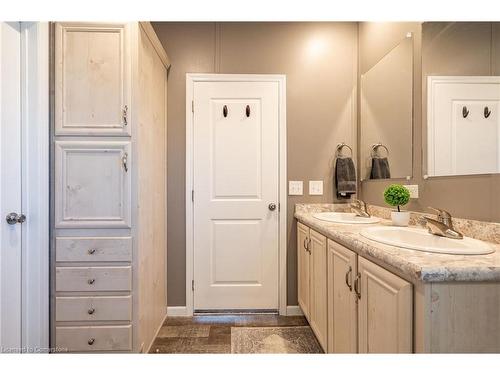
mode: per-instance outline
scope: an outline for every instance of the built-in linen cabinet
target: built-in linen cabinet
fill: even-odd
[[[299,304],[310,324],[319,342],[325,351],[327,347],[327,241],[326,237],[318,233],[299,223],[298,236],[298,272]]]
[[[150,23],[62,23],[54,24],[54,127],[53,158],[54,162],[53,237],[52,340],[51,345],[72,352],[147,351],[166,315],[166,114],[168,58]]]
[[[298,222],[298,302],[319,342],[325,351],[332,353],[411,353],[413,336],[413,287],[410,283],[350,250],[302,224]]]

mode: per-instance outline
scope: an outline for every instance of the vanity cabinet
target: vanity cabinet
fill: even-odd
[[[327,241],[326,237],[299,223],[300,227],[298,237],[298,269],[299,275],[298,280],[299,296],[299,304],[310,324],[321,346],[326,352],[327,346]]]
[[[411,353],[413,348],[413,289],[412,284],[350,250],[302,224],[298,222],[298,276],[299,304],[309,322],[311,327],[324,350],[330,353]]]
[[[148,350],[166,315],[166,117],[168,58],[150,23],[84,23],[61,22],[53,24],[54,42],[54,119],[53,160],[54,176],[52,258],[52,320],[51,345],[73,352],[142,352]]]

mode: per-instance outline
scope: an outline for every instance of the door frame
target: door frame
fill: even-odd
[[[278,224],[279,232],[278,236],[279,250],[278,276],[279,314],[286,315],[287,299],[287,242],[286,238],[287,224],[287,163],[286,110],[286,75],[264,74],[212,74],[186,73],[186,189],[185,193],[186,209],[186,315],[193,316],[194,294],[192,284],[194,277],[194,230],[193,226],[194,212],[194,203],[192,199],[192,192],[194,188],[194,157],[193,152],[194,118],[193,114],[194,84],[198,82],[277,82],[279,89],[279,137],[278,141],[279,155],[279,201]]]
[[[49,22],[21,22],[21,97],[22,155],[22,181],[23,186],[22,197],[23,212],[27,214],[27,221],[23,223],[22,242],[22,348],[28,352],[45,352],[49,351],[49,228],[49,92]]]

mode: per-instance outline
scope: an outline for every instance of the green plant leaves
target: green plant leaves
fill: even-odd
[[[393,184],[384,190],[384,199],[386,203],[392,206],[400,206],[404,205],[408,203],[410,198],[410,193],[408,189],[401,185],[397,184]]]

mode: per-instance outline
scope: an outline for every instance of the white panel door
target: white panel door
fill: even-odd
[[[194,87],[194,250],[194,310],[227,309],[278,309],[278,217],[278,161],[279,87],[277,82],[195,82]]]
[[[55,200],[55,224],[57,228],[130,228],[130,203],[131,167],[130,142],[108,141],[55,141],[55,195],[59,198]]]
[[[125,24],[57,23],[55,29],[55,82],[56,86],[55,105],[55,127],[56,135],[72,134],[95,135],[130,135],[130,125],[128,119],[128,106],[130,102],[130,79],[129,56],[127,46],[128,28]]]
[[[22,283],[21,274],[21,254],[22,250],[21,237],[22,225],[17,222],[7,223],[6,216],[11,213],[20,214],[22,210],[21,160],[21,118],[20,27],[20,23],[0,23],[0,163],[1,167],[0,180],[0,270],[0,352],[9,352],[21,348],[21,329],[22,325],[21,300]]]

